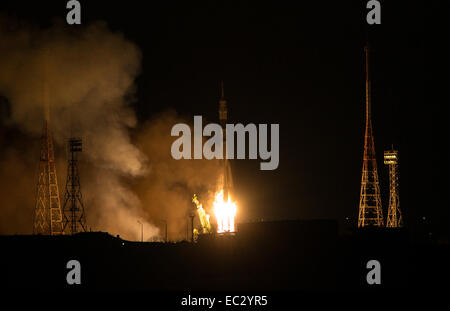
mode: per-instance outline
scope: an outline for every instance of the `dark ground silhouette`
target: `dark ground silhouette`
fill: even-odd
[[[450,276],[448,264],[450,257],[450,246],[417,235],[413,236],[408,230],[357,230],[344,236],[339,236],[337,222],[329,220],[281,221],[241,224],[236,236],[200,236],[198,243],[149,243],[129,242],[102,232],[81,233],[73,236],[0,236],[1,255],[0,262],[3,286],[7,288],[65,289],[70,287],[66,282],[67,262],[72,259],[80,261],[82,284],[77,287],[81,289],[132,290],[333,290],[367,289],[366,276],[369,270],[365,267],[369,260],[375,259],[380,262],[382,284],[377,286],[384,289],[428,289],[442,286]]]

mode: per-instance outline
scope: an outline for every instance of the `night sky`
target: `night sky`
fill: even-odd
[[[430,31],[439,21],[434,20],[434,12],[439,10],[439,2],[424,3],[413,1],[382,1],[382,25],[367,26],[365,1],[325,1],[260,2],[165,1],[80,1],[82,5],[82,26],[70,26],[76,29],[97,20],[105,20],[111,29],[119,32],[139,46],[142,52],[142,71],[137,80],[137,97],[134,103],[138,118],[142,122],[167,109],[173,109],[192,120],[192,115],[201,115],[209,122],[218,122],[218,102],[220,94],[220,80],[224,81],[230,123],[280,123],[280,164],[276,171],[259,171],[260,160],[241,160],[231,162],[236,191],[245,208],[242,221],[261,219],[327,218],[338,219],[342,225],[347,216],[351,225],[356,226],[358,211],[363,150],[365,93],[364,82],[364,45],[368,37],[371,46],[372,116],[385,219],[387,213],[389,188],[387,170],[382,161],[384,150],[394,145],[400,152],[400,205],[408,227],[419,228],[423,215],[433,224],[432,229],[441,231],[447,227],[448,208],[440,204],[439,192],[431,178],[443,152],[438,150],[435,158],[427,155],[436,143],[432,118],[440,112],[429,99],[427,87],[430,81],[426,60],[438,45]],[[34,1],[30,3],[1,1],[0,12],[47,27],[57,18],[65,19],[65,1]]]

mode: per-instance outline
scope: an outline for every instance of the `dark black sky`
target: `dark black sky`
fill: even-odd
[[[129,1],[82,1],[82,24],[104,19],[113,30],[119,31],[140,47],[143,53],[143,68],[138,80],[136,111],[141,122],[171,107],[183,115],[202,115],[211,122],[216,122],[220,80],[224,80],[226,96],[229,102],[229,118],[232,123],[280,123],[280,167],[274,171],[259,171],[259,161],[234,161],[233,173],[238,194],[245,202],[247,219],[268,218],[319,218],[356,219],[358,210],[363,148],[364,122],[364,45],[368,34],[372,50],[372,92],[374,132],[383,195],[383,208],[386,214],[388,189],[387,170],[382,161],[383,150],[394,144],[401,152],[401,205],[408,223],[414,227],[422,216],[428,216],[440,228],[447,227],[448,210],[430,198],[439,196],[431,180],[437,159],[423,159],[434,144],[432,116],[440,112],[428,99],[427,89],[430,79],[425,62],[437,47],[433,26],[439,26],[434,14],[440,10],[440,2],[398,1],[382,1],[382,25],[366,25],[366,1],[292,1],[288,2],[204,1]],[[65,1],[33,1],[26,4],[2,0],[0,12],[32,21],[46,28],[54,18],[66,18]]]

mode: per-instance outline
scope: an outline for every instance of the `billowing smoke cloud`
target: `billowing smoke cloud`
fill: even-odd
[[[136,126],[136,118],[127,101],[133,93],[133,82],[140,69],[141,55],[139,49],[120,34],[111,32],[104,23],[98,23],[74,32],[60,25],[43,31],[22,25],[12,23],[3,19],[0,28],[0,93],[10,102],[10,125],[18,128],[32,137],[39,137],[41,132],[45,100],[50,103],[50,120],[55,142],[63,150],[66,139],[72,135],[84,137],[85,143],[83,156],[87,161],[89,168],[82,171],[85,175],[84,191],[89,214],[95,216],[88,219],[89,224],[96,229],[106,230],[112,233],[121,233],[125,238],[136,239],[138,236],[135,221],[143,216],[139,201],[122,179],[144,175],[146,165],[145,156],[132,144],[127,130]],[[157,229],[147,224],[147,231],[149,235],[157,234]],[[4,158],[3,166],[8,167],[11,163]],[[60,177],[60,189],[62,194],[64,185]],[[59,176],[65,175],[65,170],[58,170]],[[27,171],[22,177],[29,179],[30,175]],[[36,173],[34,169],[29,169],[32,175]],[[28,193],[34,194],[33,190],[28,188]],[[22,193],[25,189],[16,189]],[[27,152],[27,156],[34,156]]]
[[[3,112],[3,131],[8,130],[8,134],[2,133],[0,160],[0,196],[2,200],[0,208],[0,233],[31,233],[31,216],[33,212],[37,164],[39,152],[39,142],[44,114],[44,85],[48,88],[51,127],[57,148],[56,152],[61,200],[65,183],[65,142],[69,136],[81,136],[85,142],[80,164],[82,187],[88,218],[88,227],[120,235],[127,239],[140,240],[140,227],[137,221],[144,222],[145,240],[158,236],[162,221],[168,222],[169,239],[181,239],[185,237],[188,209],[192,207],[190,200],[193,190],[207,192],[216,175],[217,163],[210,161],[174,161],[170,155],[170,127],[180,120],[174,112],[167,113],[141,127],[137,123],[135,113],[130,105],[133,99],[134,81],[140,70],[141,55],[137,46],[124,38],[122,34],[113,32],[102,21],[74,31],[61,24],[42,30],[0,18],[0,95],[7,99],[9,116],[6,120]],[[137,144],[132,141],[128,131],[135,127]]]
[[[170,136],[172,126],[177,123],[189,124],[193,119],[182,118],[173,111],[166,111],[146,123],[139,132],[136,142],[140,149],[149,157],[149,174],[144,178],[139,178],[135,188],[144,205],[144,209],[151,219],[157,221],[162,230],[167,220],[169,239],[181,240],[187,237],[189,213],[195,212],[192,201],[192,197],[194,193],[198,194],[200,200],[208,213],[212,213],[211,207],[214,197],[214,193],[217,189],[220,164],[219,160],[174,160],[170,154],[171,144],[175,138]],[[194,225],[198,227],[198,220]],[[193,129],[191,125],[191,133]]]

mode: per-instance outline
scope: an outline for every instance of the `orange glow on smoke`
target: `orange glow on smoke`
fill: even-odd
[[[223,190],[220,190],[216,195],[214,200],[213,207],[215,215],[217,222],[217,233],[235,232],[235,216],[237,211],[237,207],[235,203],[231,201],[229,196],[227,201],[224,201],[224,197]]]

